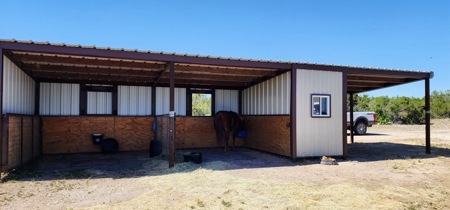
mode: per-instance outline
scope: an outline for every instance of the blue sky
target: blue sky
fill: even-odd
[[[436,75],[431,81],[431,90],[443,91],[450,90],[450,1],[400,1],[334,1],[244,1],[213,1],[130,1],[20,1],[0,0],[0,19],[2,23],[0,27],[0,38],[7,39],[45,41],[60,43],[117,47],[123,48],[231,57],[333,64],[426,71],[433,71]],[[372,96],[424,96],[424,81],[365,93]]]

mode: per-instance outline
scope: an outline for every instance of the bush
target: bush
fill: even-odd
[[[425,101],[424,97],[422,98],[400,96],[392,97],[383,96],[375,97],[370,97],[367,95],[354,95],[354,111],[375,111],[377,114],[377,119],[378,123],[383,124],[399,123],[404,124],[417,124],[425,122]],[[433,91],[430,95],[430,104],[431,118],[435,119],[438,118],[450,118],[450,89],[443,92]],[[347,104],[350,108],[349,96],[347,96]]]

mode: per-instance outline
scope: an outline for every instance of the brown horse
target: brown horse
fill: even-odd
[[[216,138],[218,142],[219,148],[219,153],[221,149],[221,141],[223,140],[225,144],[224,151],[224,153],[226,156],[229,149],[228,142],[230,135],[230,133],[233,139],[233,149],[235,149],[235,135],[238,130],[242,128],[243,124],[243,120],[242,119],[237,113],[230,111],[220,111],[215,114],[214,119],[214,126],[216,133]]]

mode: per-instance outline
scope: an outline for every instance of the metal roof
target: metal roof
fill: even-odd
[[[227,58],[219,56],[210,56],[148,51],[130,49],[77,45],[61,43],[9,40],[0,39],[0,48],[3,48],[3,53],[24,71],[34,79],[39,81],[85,83],[86,81],[104,83],[169,86],[169,74],[167,70],[167,62],[173,61],[175,65],[175,80],[176,86],[195,86],[209,88],[218,88],[241,89],[254,85],[294,69],[338,71],[347,73],[347,91],[357,93],[420,80],[433,77],[433,72],[414,71],[352,66],[321,64],[301,62],[279,61],[236,58]]]

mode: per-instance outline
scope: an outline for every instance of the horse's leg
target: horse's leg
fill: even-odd
[[[220,154],[221,151],[221,136],[222,136],[220,131],[219,130],[216,134],[216,139],[218,143],[218,150]]]
[[[224,135],[224,141],[225,145],[224,154],[227,155],[227,152],[229,149],[228,143],[229,139],[229,132],[225,132],[227,133]]]
[[[233,150],[237,149],[235,147],[235,133],[233,130],[232,134],[233,138],[232,136],[233,140]]]

